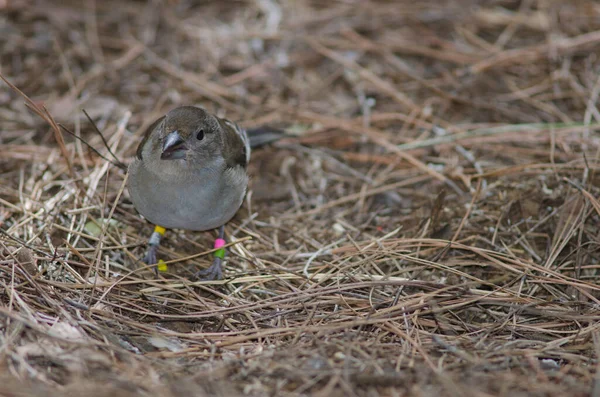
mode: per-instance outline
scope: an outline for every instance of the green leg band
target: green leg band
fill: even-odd
[[[221,259],[224,259],[225,253],[225,249],[222,248],[214,252],[214,257],[217,257]]]

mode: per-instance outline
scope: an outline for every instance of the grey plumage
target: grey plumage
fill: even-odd
[[[271,129],[254,129],[250,135],[235,123],[215,116],[200,108],[189,106],[183,106],[172,110],[151,124],[137,149],[136,157],[129,167],[129,194],[135,207],[147,220],[163,228],[178,228],[199,231],[219,228],[218,248],[224,241],[224,226],[235,214],[241,206],[248,184],[247,168],[251,153],[251,148],[271,142],[283,136],[282,132]],[[207,269],[198,272],[195,276],[210,279],[222,279],[222,263],[225,251],[220,250],[215,253],[213,264]],[[156,228],[149,241],[145,261],[149,264],[157,264],[156,252],[164,229]]]
[[[248,182],[246,168],[250,158],[250,142],[245,131],[234,123],[217,117],[197,107],[185,106],[174,109],[151,125],[138,149],[136,158],[129,168],[129,191],[133,204],[140,213],[151,222],[166,228],[179,228],[198,231],[213,229],[223,225],[233,217],[241,205],[245,194]],[[165,142],[176,146],[168,155],[175,159],[165,159]],[[181,142],[169,142],[173,137],[175,133]]]

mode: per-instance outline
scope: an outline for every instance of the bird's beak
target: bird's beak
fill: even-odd
[[[163,144],[161,156],[161,159],[166,160],[185,159],[185,154],[188,148],[187,147],[184,140],[179,135],[178,131],[174,131],[167,135]]]

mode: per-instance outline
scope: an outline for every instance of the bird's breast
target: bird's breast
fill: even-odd
[[[151,222],[166,228],[178,228],[199,231],[213,229],[223,225],[233,217],[241,205],[246,191],[248,180],[246,172],[240,168],[239,172],[233,172],[213,167],[207,167],[189,172],[183,172],[176,176],[170,175],[166,177],[150,172],[141,162],[137,161],[130,166],[129,189],[131,199],[138,212]]]

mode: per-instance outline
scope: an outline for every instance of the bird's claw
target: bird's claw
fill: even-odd
[[[144,262],[149,265],[153,265],[157,263],[157,248],[159,248],[155,245],[149,245],[147,249],[147,251],[144,258],[143,259]]]
[[[147,249],[147,251],[143,259],[143,260],[146,264],[150,266],[154,265],[154,270],[156,274],[157,275],[158,275],[157,258],[157,254],[158,246],[156,245],[149,245]]]
[[[213,263],[209,268],[199,271],[195,273],[194,277],[201,280],[220,280],[223,278],[222,273],[222,258],[216,257],[213,262]]]

